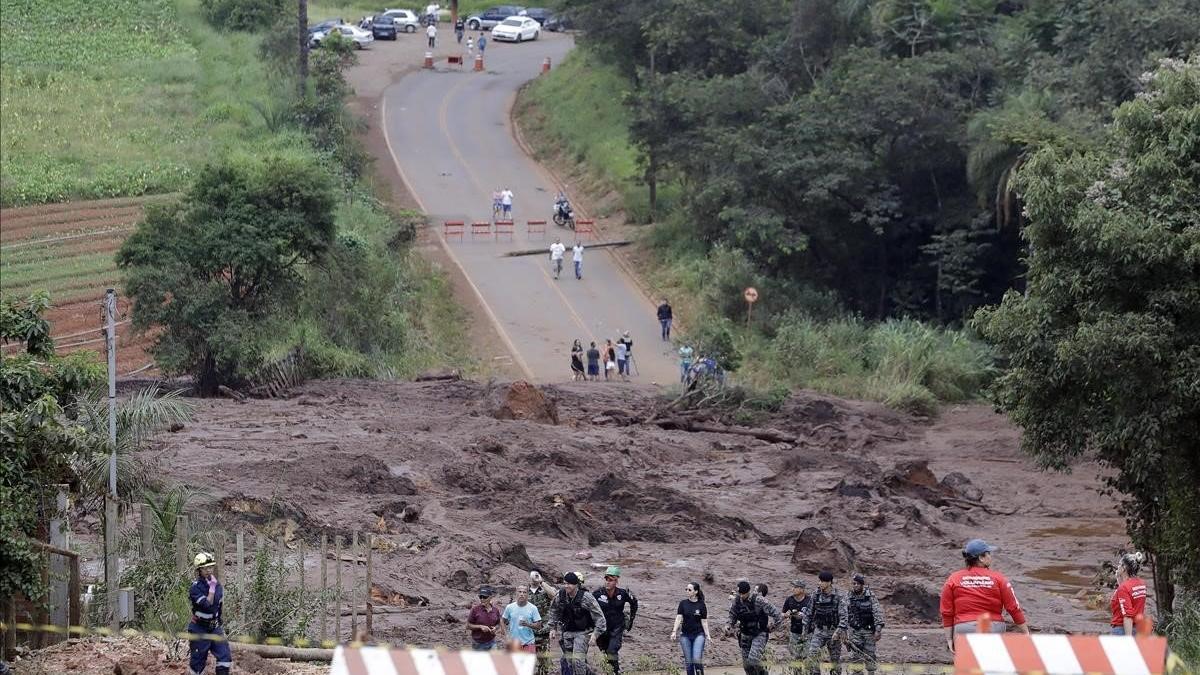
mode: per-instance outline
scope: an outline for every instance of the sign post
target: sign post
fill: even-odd
[[[743,291],[743,296],[747,304],[747,317],[746,322],[749,326],[752,316],[752,310],[754,303],[759,299],[758,291],[753,287],[748,287]]]

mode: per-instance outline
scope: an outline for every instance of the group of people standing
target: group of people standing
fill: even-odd
[[[590,342],[589,348],[585,351],[580,340],[576,339],[572,345],[570,363],[573,381],[598,380],[602,370],[605,381],[615,377],[627,382],[635,367],[632,349],[633,343],[629,331],[623,331],[615,343],[612,339],[606,339],[602,348],[598,348],[596,342]]]

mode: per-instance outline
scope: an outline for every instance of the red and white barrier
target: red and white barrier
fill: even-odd
[[[1039,672],[1048,675],[1159,675],[1165,672],[1167,648],[1166,638],[1160,637],[1135,637],[1107,635],[999,634],[976,633],[955,636],[955,675],[983,675]]]
[[[428,649],[393,649],[369,646],[357,647],[338,646],[335,651],[329,675],[533,675],[536,659],[533,654],[514,652],[443,651]]]

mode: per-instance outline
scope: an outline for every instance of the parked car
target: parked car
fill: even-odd
[[[310,41],[314,34],[320,33],[323,34],[327,32],[334,27],[344,23],[341,18],[323,21],[308,28],[308,33]]]
[[[524,15],[537,21],[540,25],[544,26],[547,19],[554,15],[550,9],[544,8],[527,8]]]
[[[549,31],[556,32],[569,30],[574,28],[574,24],[568,16],[558,13],[553,13],[543,23],[543,28]]]
[[[412,33],[416,32],[422,22],[413,11],[405,9],[386,9],[380,16],[391,18],[398,31],[401,30],[407,33]]]
[[[320,32],[311,36],[311,47],[319,47],[326,36],[335,31],[341,34],[343,39],[351,41],[356,49],[363,49],[371,44],[374,40],[372,33],[359,28],[355,26],[345,25],[337,25],[324,32]]]
[[[506,5],[501,5],[490,8],[479,14],[469,16],[466,21],[466,27],[471,30],[477,30],[489,29],[494,27],[509,17],[524,15],[526,10],[524,6]]]
[[[380,15],[375,17],[371,24],[371,30],[372,36],[376,39],[397,40],[398,28],[391,18]]]
[[[491,33],[493,41],[506,41],[521,42],[527,40],[537,40],[540,36],[540,24],[534,19],[524,16],[513,16],[504,20],[492,29]]]

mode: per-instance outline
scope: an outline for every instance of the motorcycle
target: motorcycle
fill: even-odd
[[[572,230],[575,230],[575,219],[573,209],[568,199],[560,192],[555,201],[554,206],[553,221],[558,226],[565,226]]]

